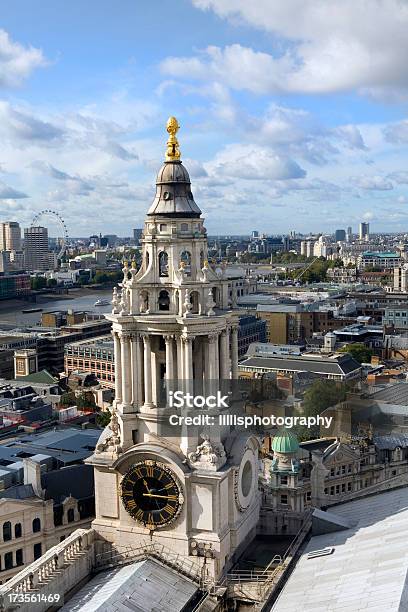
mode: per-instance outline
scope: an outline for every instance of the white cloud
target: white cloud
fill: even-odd
[[[307,173],[292,159],[277,154],[273,149],[269,149],[255,145],[232,144],[227,146],[216,155],[212,161],[205,166],[209,174],[219,176],[233,177],[237,179],[256,180],[282,180],[298,178],[303,178]]]
[[[387,178],[394,181],[398,184],[408,184],[408,171],[397,171],[390,174],[389,174]]]
[[[9,186],[2,181],[0,181],[0,199],[3,200],[7,200],[27,198],[29,196],[28,195]]]
[[[24,80],[30,76],[34,69],[48,65],[41,50],[31,46],[26,47],[16,42],[12,41],[8,33],[0,28],[0,86],[5,87],[15,87],[21,85]]]
[[[404,144],[408,143],[408,120],[403,120],[398,122],[392,123],[384,127],[384,135],[387,142],[398,144]]]
[[[50,144],[55,144],[61,141],[64,134],[64,129],[48,121],[39,118],[28,112],[12,107],[9,102],[0,101],[0,133],[2,137],[8,139],[18,146],[27,146],[35,143]]]
[[[393,185],[391,181],[387,179],[380,176],[361,176],[357,177],[353,177],[352,181],[356,186],[365,190],[372,190],[387,191],[393,189]]]
[[[211,10],[221,17],[240,22],[273,34],[278,43],[279,52],[273,54],[234,44],[223,48],[211,46],[193,57],[170,57],[163,62],[162,69],[168,75],[187,79],[216,80],[233,89],[243,89],[263,94],[280,92],[323,93],[357,89],[378,93],[384,90],[404,89],[408,87],[408,65],[405,59],[408,53],[408,4],[399,0],[330,0],[321,3],[310,0],[287,0],[283,2],[235,0],[192,0],[196,7],[203,10]]]

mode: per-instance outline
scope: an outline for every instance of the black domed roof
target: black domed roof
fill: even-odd
[[[150,216],[155,215],[181,217],[200,217],[201,211],[195,202],[191,189],[191,184],[188,172],[180,160],[174,160],[165,162],[159,171],[156,180],[156,193],[155,198],[147,214]]]

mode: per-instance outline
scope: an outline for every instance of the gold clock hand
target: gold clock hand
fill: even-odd
[[[179,498],[175,495],[162,495],[150,493],[144,493],[141,495],[150,497],[159,498],[172,500],[176,500]]]

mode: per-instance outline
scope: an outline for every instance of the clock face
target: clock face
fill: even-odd
[[[138,522],[143,524],[151,530],[170,523],[179,515],[184,500],[175,474],[164,464],[153,461],[143,461],[133,465],[124,476],[121,485],[121,497],[126,511]]]

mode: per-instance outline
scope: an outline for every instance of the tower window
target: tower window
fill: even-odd
[[[143,314],[143,312],[148,312],[149,308],[149,295],[147,291],[143,290],[140,295],[140,310]]]
[[[184,263],[185,271],[187,276],[191,276],[191,253],[188,251],[183,251],[180,256],[180,260]]]
[[[194,314],[199,314],[200,310],[200,297],[198,292],[196,291],[192,291],[190,295],[190,302],[192,306],[191,313]]]
[[[41,522],[39,518],[35,518],[32,523],[32,528],[33,532],[39,532],[41,529]]]
[[[166,290],[162,290],[159,295],[158,302],[158,306],[160,311],[169,311],[170,305],[170,299],[169,294]]]
[[[168,254],[164,251],[163,251],[159,253],[159,276],[162,277],[168,277]]]
[[[180,230],[183,232],[187,232],[189,229],[189,227],[187,223],[181,223]]]

